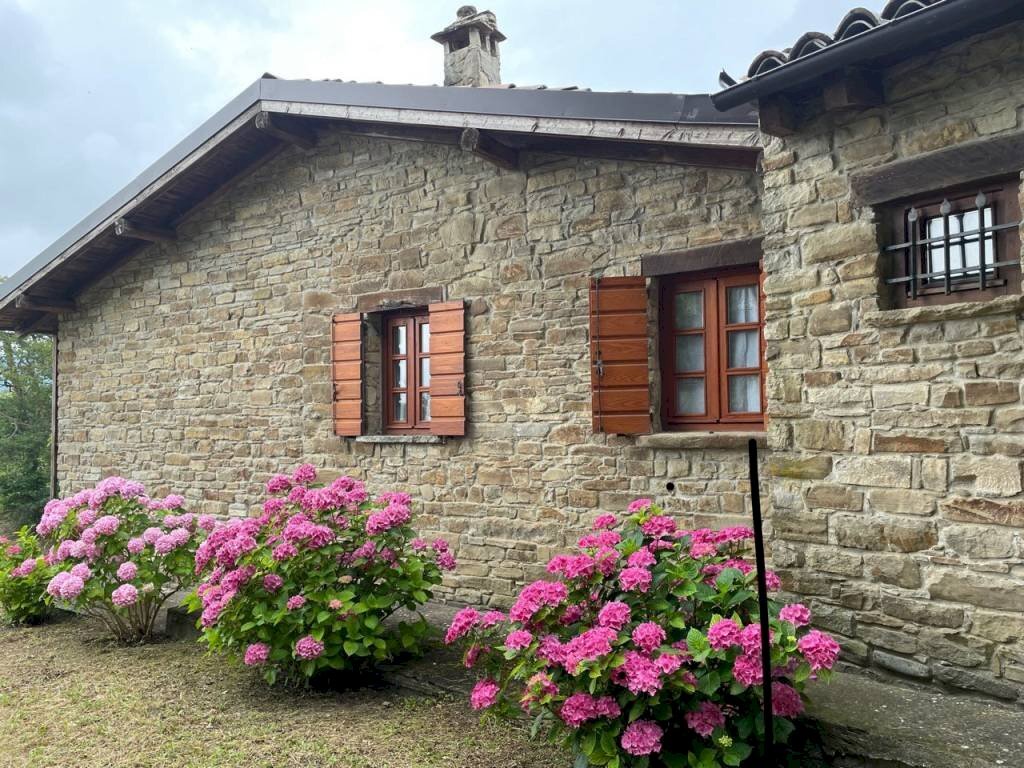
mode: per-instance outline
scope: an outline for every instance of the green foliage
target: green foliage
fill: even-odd
[[[0,614],[7,620],[17,624],[37,622],[49,611],[46,596],[46,586],[53,574],[53,569],[44,561],[39,540],[29,526],[19,529],[13,541],[5,536],[0,536]]]
[[[363,667],[420,649],[429,627],[416,610],[432,596],[432,588],[441,581],[441,569],[455,566],[443,540],[432,547],[412,538],[408,495],[391,493],[371,501],[360,482],[344,477],[325,487],[308,485],[316,470],[305,464],[292,479],[280,475],[267,485],[272,493],[288,493],[288,498],[269,498],[262,517],[228,522],[212,533],[195,558],[206,579],[187,603],[195,610],[201,609],[202,640],[210,649],[260,669],[267,682],[305,680],[317,674]],[[399,609],[407,609],[415,617],[409,621],[385,621]]]
[[[14,333],[0,330],[0,445],[4,446],[0,454],[0,517],[13,521],[30,521],[36,518],[49,494],[49,453],[52,383],[52,343],[49,337],[36,335],[19,339]]]

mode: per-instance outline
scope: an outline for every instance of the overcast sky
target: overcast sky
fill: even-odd
[[[459,2],[447,0],[0,0],[0,274],[10,275],[104,201],[265,71],[286,78],[332,78],[421,84],[442,80],[442,49],[428,37],[454,19]],[[701,93],[717,90],[717,74],[722,67],[738,77],[760,49],[789,47],[808,28],[831,33],[855,0],[628,0],[495,0],[477,7],[493,9],[508,40],[502,46],[502,81],[523,84],[578,85],[598,90]],[[880,11],[881,0],[866,3]]]

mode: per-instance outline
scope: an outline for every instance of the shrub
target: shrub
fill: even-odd
[[[412,537],[410,499],[406,494],[386,493],[371,501],[362,483],[344,476],[325,486],[315,486],[316,469],[304,464],[291,477],[279,475],[267,482],[268,497],[260,517],[228,522],[217,527],[196,552],[196,570],[204,577],[189,605],[203,612],[198,622],[208,647],[259,669],[270,684],[281,678],[294,682],[331,670],[346,670],[417,650],[428,626],[422,615],[411,622],[384,623],[399,607],[415,611],[432,596],[431,589],[441,581],[441,572],[456,565],[446,543],[439,539],[431,545]]]
[[[184,498],[175,494],[159,500],[146,497],[142,484],[112,476],[70,498],[48,502],[36,531],[53,542],[44,559],[57,569],[46,589],[53,600],[101,620],[115,638],[123,642],[143,642],[151,636],[158,612],[171,595],[194,585],[193,567],[195,548],[215,522],[212,517],[183,512]]]
[[[683,531],[648,500],[634,501],[620,531],[616,516],[599,516],[592,532],[579,540],[580,554],[555,556],[546,568],[558,580],[534,582],[523,589],[508,614],[463,609],[454,619],[444,640],[466,644],[464,662],[482,675],[471,696],[471,707],[510,717],[521,710],[534,717],[534,733],[544,730],[576,751],[577,765],[636,766],[660,765],[705,768],[741,765],[760,745],[764,727],[756,575],[740,552],[754,533],[747,528]],[[772,686],[776,741],[785,740],[794,727],[788,719],[803,712],[802,686],[811,675],[826,677],[839,649],[829,636],[805,629],[810,615],[804,606],[771,603]],[[778,589],[778,577],[769,572],[769,589]]]
[[[40,542],[29,527],[25,526],[18,531],[14,540],[0,535],[0,614],[13,623],[33,623],[43,618],[49,609],[46,599],[46,586],[52,574],[52,568],[43,561]]]

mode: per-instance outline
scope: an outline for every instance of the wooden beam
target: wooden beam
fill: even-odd
[[[1024,130],[1000,137],[979,139],[943,149],[892,162],[873,169],[852,174],[850,180],[855,202],[860,205],[874,205],[960,185],[1019,174],[1024,165]]]
[[[114,232],[117,236],[131,239],[165,243],[175,241],[176,235],[172,229],[160,227],[138,225],[125,218],[120,218],[114,221]]]
[[[750,171],[755,171],[760,155],[760,148],[705,147],[683,146],[642,142],[609,141],[602,139],[558,139],[530,136],[521,138],[520,151],[525,151],[613,160],[700,167],[727,168]]]
[[[53,331],[38,331],[37,329],[53,316],[44,312],[40,312],[33,318],[27,320],[20,325],[16,331],[19,337],[22,338],[33,333],[53,333]]]
[[[33,297],[23,294],[16,299],[16,307],[20,309],[33,310],[46,313],[58,313],[75,311],[77,308],[76,301],[69,299],[42,299]]]
[[[758,237],[742,240],[730,241],[679,251],[655,254],[646,254],[641,257],[641,272],[643,276],[648,277],[687,272],[693,272],[737,266],[757,265],[762,257],[762,238]]]
[[[267,135],[307,150],[315,146],[316,142],[314,135],[296,122],[286,125],[280,117],[273,117],[269,112],[259,112],[254,119],[254,127]]]
[[[332,130],[343,134],[364,136],[374,138],[394,139],[446,145],[455,146],[459,144],[460,129],[442,127],[395,125],[364,123],[352,121],[332,121]]]
[[[823,92],[825,110],[855,110],[881,105],[884,101],[882,80],[876,72],[857,68],[848,68],[837,75],[835,79],[825,85]]]
[[[766,134],[781,137],[793,135],[796,131],[797,121],[796,112],[790,100],[783,96],[777,95],[770,98],[761,100],[758,107],[760,128]]]
[[[498,141],[490,133],[474,128],[465,128],[460,135],[459,144],[464,151],[470,152],[500,167],[511,170],[519,170],[519,153],[516,149]]]

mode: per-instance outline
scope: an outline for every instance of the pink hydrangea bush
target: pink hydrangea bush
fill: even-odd
[[[315,485],[316,469],[303,464],[290,476],[277,474],[267,484],[268,498],[259,517],[221,523],[196,551],[195,570],[203,579],[188,604],[201,614],[198,623],[207,646],[260,671],[268,682],[305,680],[319,673],[346,670],[417,650],[429,627],[421,615],[408,622],[385,622],[398,608],[416,612],[429,599],[443,572],[456,564],[444,539],[429,543],[415,538],[411,525],[411,498],[405,493],[386,493],[371,499],[363,483],[344,476],[326,485]]]
[[[46,587],[52,575],[52,568],[43,560],[40,541],[27,525],[19,530],[13,539],[6,536],[0,536],[0,616],[12,623],[19,624],[36,623],[45,617],[49,607],[46,598]]]
[[[197,516],[184,510],[185,498],[174,494],[161,498],[150,498],[141,483],[112,476],[68,498],[49,501],[36,530],[50,545],[43,560],[55,570],[45,587],[50,600],[99,619],[120,642],[143,642],[151,637],[159,610],[173,593],[191,588],[195,582],[193,567],[195,550],[215,521],[209,516]]]
[[[534,734],[543,729],[578,753],[577,765],[626,766],[697,766],[704,768],[757,764],[763,733],[763,686],[756,578],[753,566],[744,556],[754,532],[746,528],[682,530],[647,499],[634,502],[623,520],[605,514],[597,519],[593,531],[580,539],[577,553],[554,556],[546,568],[553,578],[527,585],[506,615],[467,608],[456,614],[444,641],[465,646],[464,663],[482,676],[471,697],[471,707],[507,717],[523,712],[534,718]],[[770,601],[773,711],[776,740],[786,740],[793,729],[791,720],[803,711],[802,689],[810,677],[827,678],[839,652],[839,645],[825,633],[808,629],[811,615],[804,605],[783,605]],[[769,591],[780,588],[777,575],[768,573]]]

